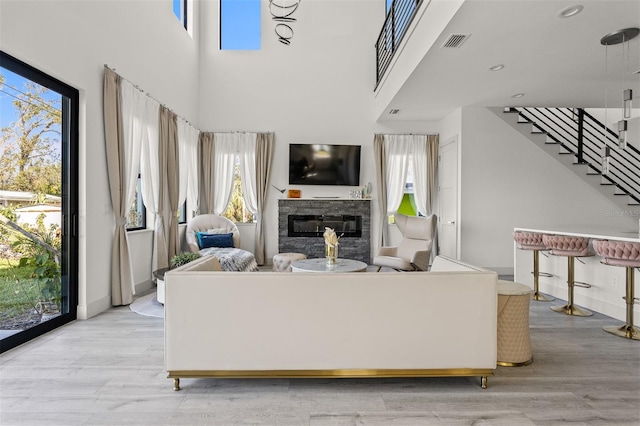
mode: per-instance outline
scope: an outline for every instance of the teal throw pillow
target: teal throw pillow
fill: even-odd
[[[212,234],[201,232],[197,232],[197,236],[198,244],[201,249],[213,247],[226,248],[234,248],[233,233],[219,234]]]

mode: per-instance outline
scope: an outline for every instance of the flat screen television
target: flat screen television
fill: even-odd
[[[302,185],[330,185],[359,186],[361,146],[357,145],[302,144],[289,144],[289,184]]]

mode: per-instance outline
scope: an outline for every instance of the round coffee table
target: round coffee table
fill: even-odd
[[[314,258],[310,259],[300,260],[291,264],[292,272],[330,273],[351,272],[361,272],[366,270],[367,264],[363,262],[355,260],[339,258],[337,259],[335,264],[328,264],[326,258]]]

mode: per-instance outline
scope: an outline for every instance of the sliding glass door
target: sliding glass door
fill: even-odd
[[[5,351],[70,321],[76,319],[77,295],[77,222],[78,116],[79,98],[77,90],[7,54],[0,52],[0,353]]]

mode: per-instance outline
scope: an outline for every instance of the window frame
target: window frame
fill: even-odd
[[[188,0],[173,0],[172,5],[172,9],[173,13],[180,22],[185,30],[188,31]],[[179,3],[180,5],[180,12],[182,16],[177,16],[175,6]]]
[[[79,90],[24,62],[0,50],[0,66],[23,77],[62,95],[61,145],[62,159],[61,181],[62,185],[62,208],[61,223],[62,245],[60,266],[61,270],[61,314],[46,321],[0,340],[0,354],[77,319],[79,276],[78,272],[79,264],[79,127],[80,104],[79,99]]]
[[[138,199],[138,212],[142,220],[141,226],[129,227],[125,226],[126,232],[130,232],[134,231],[145,230],[147,229],[147,212],[142,198],[141,187],[141,174],[139,171],[138,174],[136,188],[136,196]]]
[[[185,199],[185,201],[182,205],[179,210],[180,212],[180,214],[178,218],[178,224],[186,224],[188,220],[187,219],[187,202]]]
[[[241,48],[233,48],[223,47],[223,29],[224,25],[223,24],[224,14],[223,9],[226,2],[231,0],[219,0],[219,17],[218,21],[219,35],[219,41],[218,46],[220,51],[258,51],[262,50],[262,2],[259,0],[252,0],[259,4],[259,14],[258,23],[259,27],[257,32],[258,36],[258,47],[254,48],[247,48],[246,46]]]

